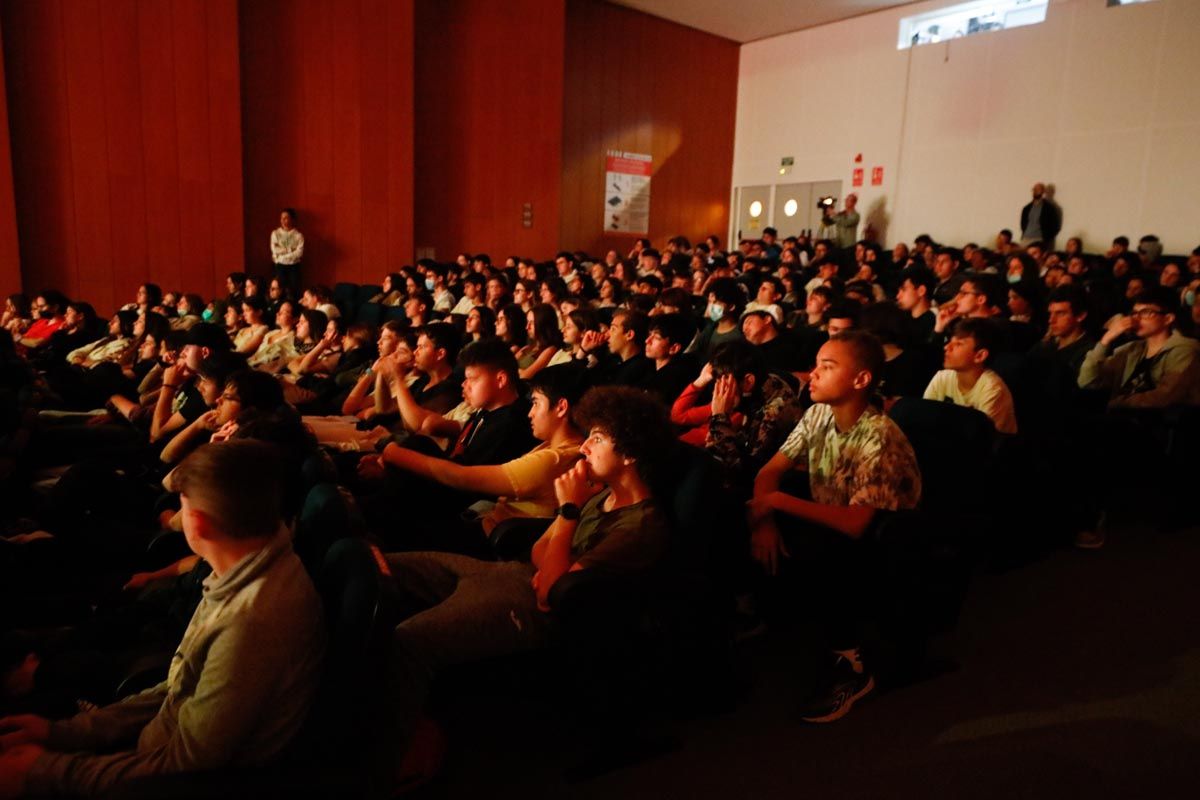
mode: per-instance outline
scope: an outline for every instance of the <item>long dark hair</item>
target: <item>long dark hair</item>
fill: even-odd
[[[558,316],[553,306],[546,304],[539,304],[532,307],[530,311],[533,315],[534,326],[533,341],[540,350],[549,347],[562,348],[563,344],[562,336],[558,321]]]

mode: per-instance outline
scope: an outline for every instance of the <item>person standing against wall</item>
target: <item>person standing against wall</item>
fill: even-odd
[[[298,297],[300,289],[299,275],[304,251],[304,236],[295,226],[297,219],[296,211],[291,207],[282,209],[280,216],[280,226],[271,233],[270,243],[275,276],[290,291],[292,297]]]
[[[1047,197],[1046,186],[1039,181],[1032,188],[1032,201],[1023,207],[1021,214],[1021,244],[1025,245],[1035,242],[1044,242],[1049,250],[1053,248],[1053,243],[1061,228],[1061,214],[1051,195]]]

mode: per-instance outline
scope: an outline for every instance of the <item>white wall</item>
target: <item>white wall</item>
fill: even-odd
[[[952,4],[939,0],[910,5],[745,45],[741,49],[733,186],[841,179],[849,192],[853,167],[865,168],[859,208],[891,244],[927,232],[944,243],[992,242],[999,228],[1019,228],[1019,213],[1035,181],[1055,182],[1065,221],[1059,245],[1071,234],[1083,237],[1087,250],[1103,251],[1115,235],[1158,234],[1169,254],[1187,252],[1200,243],[1200,50],[1193,42],[1200,25],[1200,0],[1168,0],[1107,9],[1105,0],[1052,0],[1045,23],[897,51],[899,18]],[[871,167],[884,166],[884,184],[870,187]],[[779,176],[780,158],[795,156],[793,173]]]

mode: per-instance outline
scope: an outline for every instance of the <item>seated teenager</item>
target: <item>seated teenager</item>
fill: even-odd
[[[486,280],[482,274],[472,272],[464,277],[462,285],[463,295],[450,311],[452,315],[466,316],[473,307],[484,304],[483,297]]]
[[[462,370],[461,399],[472,412],[462,422],[452,409],[442,412],[422,406],[398,370],[384,368],[388,388],[396,399],[405,429],[412,433],[435,438],[449,438],[453,444],[443,454],[463,464],[497,464],[519,455],[534,445],[524,418],[528,411],[528,403],[521,398],[514,358],[506,345],[494,338],[469,345],[462,352],[458,363]],[[444,347],[434,347],[434,341],[427,338],[432,358],[445,359]],[[453,384],[448,379],[441,396],[449,393]]]
[[[226,354],[232,357],[232,342],[220,327],[210,323],[203,323],[193,326],[187,333],[184,346],[178,360],[163,371],[162,384],[158,394],[150,425],[150,441],[156,442],[165,440],[196,419],[208,409],[209,405],[201,395],[197,386],[197,375],[202,361],[215,354]]]
[[[1069,285],[1054,289],[1048,297],[1048,336],[1031,350],[1030,357],[1037,359],[1051,359],[1058,363],[1073,379],[1077,378],[1085,357],[1095,344],[1095,340],[1088,334],[1085,327],[1088,315],[1086,294],[1080,287]]]
[[[999,433],[1013,435],[1017,434],[1017,423],[1012,396],[1003,379],[988,366],[1000,337],[993,320],[973,318],[956,320],[944,349],[944,369],[935,374],[924,392],[924,399],[951,402],[957,405],[974,408],[989,416]]]
[[[179,296],[174,308],[175,314],[170,317],[170,326],[176,330],[188,330],[193,325],[203,321],[202,315],[205,309],[205,303],[199,295],[192,293],[184,293]]]
[[[532,436],[540,442],[532,450],[512,460],[499,464],[463,465],[452,460],[423,454],[394,443],[389,444],[378,457],[377,469],[381,472],[389,468],[437,483],[462,494],[462,506],[430,509],[433,513],[418,512],[425,530],[415,530],[406,539],[426,541],[433,549],[475,553],[484,550],[486,536],[502,521],[512,518],[551,518],[556,508],[553,481],[573,466],[578,459],[582,437],[572,422],[571,414],[580,397],[582,383],[579,371],[567,365],[544,369],[528,383],[532,405],[528,414]],[[463,521],[465,506],[479,496],[496,500],[471,506],[479,512],[478,520]]]
[[[698,372],[699,365],[694,355],[683,352],[695,336],[696,324],[686,313],[666,313],[650,316],[644,354],[655,366],[654,372],[643,379],[640,386],[655,394],[669,407]]]
[[[816,617],[825,627],[826,644],[834,654],[830,677],[821,693],[799,713],[808,722],[831,722],[844,716],[855,702],[874,689],[874,679],[864,666],[860,650],[863,599],[869,543],[861,539],[879,511],[915,508],[921,496],[921,478],[913,450],[904,435],[893,421],[869,403],[885,359],[879,342],[865,332],[851,331],[832,336],[820,350],[810,385],[813,404],[779,450],[758,473],[749,510],[752,556],[771,577],[781,572],[799,581],[808,596],[803,614]],[[780,492],[781,480],[798,465],[807,467],[811,501]]]
[[[896,296],[896,304],[910,315],[912,330],[911,341],[915,346],[922,347],[933,338],[936,316],[931,304],[933,292],[937,284],[937,279],[933,272],[924,267],[911,267],[903,270]]]
[[[596,333],[585,336],[582,348],[588,355],[589,380],[592,385],[611,384],[633,386],[640,386],[655,370],[656,365],[642,354],[648,333],[649,318],[644,312],[630,309],[618,309],[614,313],[606,334]]]
[[[396,627],[394,649],[395,725],[402,741],[409,737],[419,717],[434,673],[446,666],[540,648],[550,641],[550,593],[566,573],[596,568],[620,575],[640,574],[659,562],[668,546],[668,526],[651,489],[651,481],[670,442],[664,408],[648,394],[628,387],[600,387],[587,392],[575,414],[587,436],[581,448],[584,459],[554,482],[558,516],[533,549],[533,563],[482,561],[454,554],[428,552],[389,554],[390,569],[413,614]]]
[[[272,372],[279,372],[298,354],[295,345],[295,331],[297,322],[296,305],[292,301],[284,300],[277,307],[275,313],[276,329],[267,332],[258,348],[248,360],[248,365],[252,368]]]
[[[1010,348],[1012,338],[1008,322],[1002,315],[1006,300],[1006,287],[996,275],[970,273],[962,276],[956,294],[952,300],[939,307],[934,327],[935,334],[941,336],[943,342],[956,319],[979,318],[992,320],[996,336],[993,355]]]
[[[343,330],[344,324],[340,318],[328,319],[321,337],[307,353],[288,362],[287,375],[283,376],[285,380],[294,381],[305,376],[318,375],[327,375],[336,369],[343,355]]]
[[[1139,295],[1134,301],[1132,313],[1115,321],[1083,360],[1078,379],[1080,388],[1102,390],[1109,395],[1109,408],[1148,409],[1200,404],[1200,342],[1183,336],[1174,330],[1178,300],[1172,290],[1158,288]],[[1113,350],[1115,340],[1130,331],[1138,338]]]
[[[405,425],[410,431],[435,439],[441,437],[449,441],[445,450],[419,437],[406,440],[406,446],[446,458],[462,466],[493,465],[510,461],[527,452],[536,444],[527,421],[529,403],[520,396],[515,359],[504,342],[494,338],[472,344],[463,350],[460,362],[463,369],[462,399],[473,412],[462,422],[453,414],[443,415],[420,407],[397,373],[388,374],[389,385],[396,396]],[[397,508],[424,511],[443,510],[463,499],[439,485],[396,473],[388,473],[382,491],[373,495],[365,508],[375,529],[400,541],[408,522],[394,513]],[[359,464],[360,477],[369,482],[380,479],[377,456],[366,456]]]
[[[811,367],[811,354],[806,355],[805,348],[797,336],[782,325],[783,316],[782,309],[777,305],[747,307],[742,317],[742,329],[744,338],[758,349],[769,369],[782,373],[799,373]]]
[[[0,719],[0,784],[8,794],[99,794],[137,777],[261,764],[279,756],[299,730],[306,716],[319,678],[325,643],[323,612],[319,599],[281,524],[281,467],[276,449],[261,442],[241,441],[201,447],[176,471],[173,481],[182,498],[183,529],[189,546],[212,566],[203,597],[178,648],[167,681],[118,703],[55,722],[28,715]]]
[[[527,313],[526,329],[529,342],[527,348],[518,360],[520,379],[527,380],[549,364],[552,359],[564,346],[560,329],[558,313],[555,307],[545,302],[532,307]]]
[[[801,413],[796,394],[789,384],[771,372],[760,350],[745,340],[724,343],[714,351],[711,372],[714,379],[707,430],[703,446],[719,460],[726,469],[726,484],[748,490],[754,475],[779,448],[800,419]]]
[[[68,355],[79,348],[91,344],[101,338],[98,331],[96,314],[91,304],[80,301],[73,301],[67,304],[62,326],[49,337],[43,345],[29,353],[29,358],[38,367],[44,369],[64,366]]]
[[[707,323],[687,349],[702,361],[708,361],[715,346],[730,340],[743,338],[740,323],[740,316],[745,300],[741,287],[734,278],[718,278],[710,282],[708,288]]]
[[[40,347],[50,340],[51,335],[60,329],[65,323],[64,316],[68,302],[67,298],[59,292],[47,289],[37,296],[33,304],[35,319],[24,331],[12,333],[19,354],[23,354],[29,350]]]
[[[411,410],[416,407],[434,414],[446,414],[458,404],[462,397],[460,384],[455,378],[454,368],[459,354],[459,335],[450,323],[432,323],[419,330],[411,366],[416,373],[416,380],[393,380],[394,377],[407,378],[406,366],[398,362],[381,364],[382,377],[396,402],[407,430],[416,432],[417,427],[409,427],[409,422],[416,422]],[[406,409],[410,412],[410,416],[405,416]],[[397,375],[391,374],[393,367]]]
[[[926,351],[908,346],[914,331],[911,316],[895,304],[888,302],[874,304],[863,309],[859,319],[863,329],[880,340],[885,352],[885,364],[878,382],[879,393],[885,398],[908,397],[921,397],[936,368],[932,367]]]
[[[124,362],[136,344],[133,331],[137,316],[136,312],[128,310],[118,312],[110,319],[106,336],[89,343],[69,352],[66,357],[67,364],[88,369],[106,361]]]
[[[279,382],[266,373],[243,369],[223,377],[221,360],[210,358],[200,366],[200,390],[210,402],[211,409],[200,416],[171,440],[160,453],[160,460],[167,465],[177,463],[204,441],[217,442],[228,440],[236,431],[240,420],[247,418],[251,413],[262,414],[273,413],[284,404],[284,394]]]
[[[264,298],[259,296],[244,297],[240,310],[244,326],[239,329],[234,338],[234,350],[243,355],[249,356],[255,353],[261,345],[269,329],[264,319],[266,311],[266,303]]]
[[[6,298],[4,310],[0,315],[0,328],[9,333],[15,339],[25,332],[33,322],[30,302],[26,295],[18,293],[10,295]]]
[[[478,341],[484,338],[488,338],[496,335],[496,314],[487,304],[473,307],[466,317],[465,324],[465,335],[468,342]]]
[[[372,366],[363,371],[342,402],[341,413],[346,416],[356,416],[361,419],[368,420],[378,416],[385,419],[396,413],[395,400],[387,387],[386,376],[380,374],[380,367],[389,360],[404,368],[411,364],[413,358],[412,343],[409,338],[410,334],[400,321],[392,320],[387,322],[380,328],[377,344],[378,357]]]
[[[117,389],[110,397],[106,406],[111,414],[147,428],[162,384],[162,374],[180,357],[185,341],[186,332],[181,330],[171,330],[158,335],[147,330],[138,346],[136,358],[133,364],[122,369],[123,375],[131,382]]]
[[[563,348],[551,358],[547,366],[554,366],[571,363],[576,360],[585,361],[588,355],[583,346],[585,337],[594,342],[603,332],[603,327],[599,313],[589,308],[577,308],[566,313],[562,328]]]

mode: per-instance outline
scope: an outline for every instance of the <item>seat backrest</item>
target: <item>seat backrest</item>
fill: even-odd
[[[317,583],[326,614],[328,637],[325,663],[313,710],[305,729],[305,748],[318,748],[321,756],[336,761],[339,752],[356,752],[373,733],[372,719],[376,713],[384,713],[380,707],[388,648],[399,610],[397,590],[386,561],[378,548],[362,539],[340,539],[330,547],[323,561]]]
[[[407,318],[403,306],[388,306],[383,308],[383,321],[386,322],[395,320],[407,322]]]
[[[382,289],[380,285],[375,285],[363,284],[358,287],[354,304],[360,307],[364,304],[369,302],[372,298],[381,293]]]
[[[335,285],[333,293],[333,299],[343,318],[349,323],[354,322],[358,307],[358,285],[353,283],[341,282]]]
[[[726,496],[722,490],[721,470],[713,457],[704,450],[675,440],[669,457],[664,461],[671,466],[655,479],[654,489],[671,526],[671,545],[667,560],[675,565],[704,568],[708,564],[713,538],[717,531],[719,505]]]
[[[348,538],[362,538],[365,531],[365,524],[360,510],[352,495],[345,489],[331,482],[317,484],[310,489],[303,504],[297,521],[293,547],[311,576],[317,577],[331,547],[337,541]]]
[[[993,455],[996,435],[993,423],[987,416],[978,410],[949,403],[915,398],[901,398],[890,408],[889,415],[902,430],[912,446],[922,475],[922,509],[942,511],[972,507],[986,497],[987,468]]]
[[[383,320],[384,307],[377,303],[366,302],[359,305],[357,312],[357,321],[375,326],[379,326]]]

